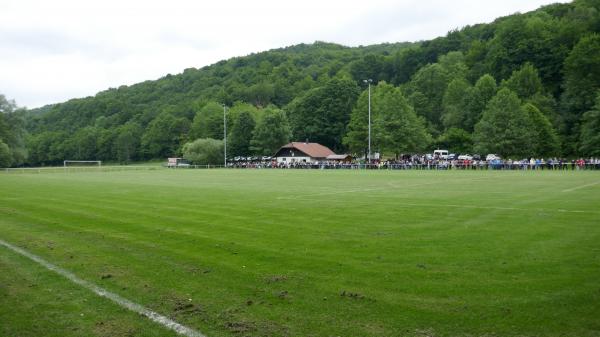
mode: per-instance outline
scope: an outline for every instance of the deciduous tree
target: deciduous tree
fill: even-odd
[[[274,107],[268,107],[263,111],[262,116],[259,120],[253,133],[253,137],[251,141],[251,149],[255,154],[262,155],[272,155],[282,146],[290,141],[291,133],[289,123],[285,113],[281,110]]]
[[[581,129],[579,150],[582,155],[589,156],[595,156],[600,157],[600,92],[597,96],[595,106],[589,111],[584,114],[583,119],[583,123]]]
[[[223,140],[220,140],[208,138],[203,138],[184,144],[182,149],[183,153],[183,157],[191,161],[195,164],[202,165],[219,165],[224,163],[224,152],[223,150],[224,144]]]
[[[482,154],[491,153],[496,153],[505,157],[510,156],[525,157],[535,155],[532,140],[532,125],[528,115],[521,106],[521,102],[517,95],[509,89],[505,88],[499,91],[491,100],[484,111],[482,118],[475,127],[474,139],[475,143],[475,151]]]

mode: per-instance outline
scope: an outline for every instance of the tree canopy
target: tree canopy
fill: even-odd
[[[514,155],[551,156],[570,156],[591,155],[594,151],[589,145],[597,95],[600,86],[600,4],[596,1],[576,0],[572,2],[548,5],[531,12],[506,16],[486,24],[479,24],[448,32],[445,36],[416,43],[394,43],[355,47],[349,47],[323,42],[297,45],[225,60],[198,69],[190,67],[179,74],[169,74],[157,80],[109,89],[90,96],[31,110],[19,109],[15,103],[0,95],[0,137],[9,149],[12,165],[39,165],[56,164],[67,158],[99,159],[126,162],[181,154],[184,144],[199,138],[223,139],[223,105],[230,107],[227,120],[232,149],[240,154],[269,155],[285,141],[291,140],[320,142],[339,152],[353,151],[361,155],[366,147],[364,113],[366,109],[364,79],[372,79],[374,84],[385,83],[373,100],[373,109],[378,111],[377,145],[386,155],[394,156],[399,151],[425,151],[429,141],[453,144],[463,150],[492,151],[497,148],[483,136],[494,131],[493,127],[501,124],[498,116],[522,118],[543,128],[537,136],[527,135],[529,139],[543,137],[547,144],[515,144],[517,135],[504,133]],[[391,136],[391,128],[403,129],[408,120],[419,125],[424,121],[427,136],[419,136],[419,144],[399,144],[400,138]],[[271,131],[265,121],[275,121],[277,128]],[[497,101],[511,103],[504,112]],[[525,129],[510,124],[514,132]],[[421,134],[421,129],[418,125],[416,131],[410,134]]]

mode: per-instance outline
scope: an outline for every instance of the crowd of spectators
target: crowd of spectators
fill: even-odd
[[[600,158],[582,158],[569,160],[558,158],[527,158],[519,160],[506,159],[506,160],[496,158],[492,160],[476,159],[451,159],[437,158],[420,155],[406,156],[396,160],[373,161],[369,163],[356,161],[350,162],[327,161],[307,162],[278,162],[274,160],[238,161],[228,163],[228,167],[235,168],[258,168],[293,169],[374,169],[405,170],[409,169],[426,170],[600,170]]]
[[[479,159],[462,159],[464,160],[455,159],[451,160],[439,158],[427,159],[423,157],[411,158],[407,159],[386,161],[380,164],[380,168],[403,169],[455,169],[462,170],[469,169],[473,170],[490,169],[515,170],[576,170],[589,169],[600,170],[600,158],[577,159],[567,160],[559,158],[551,158],[547,159],[541,158],[527,158],[519,160],[506,159],[508,160],[498,159],[487,160]]]

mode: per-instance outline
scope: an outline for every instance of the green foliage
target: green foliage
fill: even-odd
[[[253,137],[251,141],[251,151],[258,155],[273,155],[282,146],[290,141],[291,133],[289,123],[285,113],[281,110],[274,107],[267,107],[263,112],[262,116],[259,120],[253,133]]]
[[[221,104],[214,102],[209,102],[195,115],[191,127],[190,138],[194,139],[201,138],[206,138],[223,139],[223,112],[224,108]]]
[[[581,129],[580,142],[579,150],[583,155],[590,156],[600,156],[600,94],[597,94],[596,103],[593,109],[586,112],[583,116],[583,121]]]
[[[184,118],[177,118],[167,113],[162,113],[151,122],[143,135],[141,141],[141,146],[144,158],[163,158],[174,155],[185,140],[189,127],[189,121]]]
[[[17,107],[16,103],[12,100],[7,100],[4,95],[0,94],[0,139],[8,146],[11,158],[10,161],[12,165],[22,165],[26,160],[28,156],[28,152],[26,148],[25,139],[26,135],[25,126],[25,110]]]
[[[424,120],[418,117],[400,89],[384,82],[381,82],[372,88],[372,105],[371,118],[372,130],[371,134],[372,144],[372,151],[377,150],[396,155],[404,153],[418,152],[424,150],[429,144],[431,136],[427,132]],[[355,108],[352,112],[347,134],[343,141],[353,153],[363,154],[367,152],[368,142],[368,92],[364,91],[361,95]]]
[[[564,84],[565,90],[563,99],[563,103],[569,110],[580,114],[591,109],[594,104],[597,91],[600,87],[600,34],[593,34],[584,37],[577,43],[564,62],[564,66],[565,80]],[[570,120],[577,117],[577,113]]]
[[[445,128],[458,127],[464,126],[468,117],[470,99],[471,100],[475,99],[474,94],[474,90],[466,80],[462,78],[456,78],[449,83],[443,98],[443,107],[444,111],[442,117],[442,121]]]
[[[228,151],[234,156],[248,156],[251,154],[250,143],[254,129],[255,129],[256,125],[255,119],[251,113],[247,111],[242,111],[233,122],[233,126],[229,135],[228,142]]]
[[[526,103],[523,108],[528,115],[531,125],[531,134],[533,146],[533,150],[532,155],[546,157],[557,157],[560,153],[560,145],[558,136],[551,123],[545,115],[535,106],[530,103]]]
[[[5,144],[0,138],[0,168],[3,168],[11,166],[12,162],[12,155],[9,148],[7,144]]]
[[[530,98],[537,94],[543,93],[543,86],[537,70],[531,63],[526,63],[520,69],[513,72],[508,80],[502,82],[502,87],[506,87],[516,93],[522,100]]]
[[[452,153],[472,153],[473,149],[473,138],[471,134],[465,130],[457,128],[451,127],[442,134],[438,138],[435,142],[438,148],[443,148],[448,150]]]
[[[475,127],[474,139],[475,143],[475,151],[483,154],[492,153],[496,153],[506,157],[512,156],[523,157],[532,156],[534,153],[533,143],[532,124],[527,113],[522,109],[520,100],[516,94],[507,88],[503,88],[491,100],[487,106],[480,121]]]
[[[465,58],[462,52],[458,51],[453,51],[441,56],[440,57],[438,63],[445,69],[449,77],[453,79],[461,78],[465,78],[468,70],[468,68],[465,63]]]
[[[64,153],[65,139],[69,138],[66,133],[54,131],[48,131],[32,135],[27,140],[27,147],[29,150],[29,161],[43,165],[48,164],[58,164],[67,158]]]
[[[363,154],[367,155],[368,149],[368,92],[364,90],[359,97],[357,102],[351,114],[350,121],[348,125],[348,130],[343,139],[344,144],[352,153]],[[372,112],[372,117],[375,115]]]
[[[89,126],[79,130],[65,142],[65,159],[84,160],[96,160],[97,146],[99,134],[99,129],[93,126]]]
[[[191,161],[192,163],[200,165],[219,165],[224,163],[224,144],[223,140],[220,140],[208,138],[203,138],[184,144],[182,151],[183,153],[183,157]]]
[[[542,10],[522,15],[514,15],[506,18],[498,25],[494,38],[489,41],[488,51],[485,61],[496,79],[507,79],[512,72],[522,67],[525,63],[530,62],[541,71],[542,79],[546,81],[547,86],[550,92],[557,92],[559,88],[559,82],[561,78],[562,63],[569,50],[560,39],[561,20]]]
[[[447,86],[451,79],[447,71],[440,65],[436,63],[428,65],[420,69],[415,75],[411,81],[409,89],[411,101],[417,114],[425,118],[430,124],[436,128],[440,128],[443,109],[443,97],[446,90]]]
[[[251,103],[258,107],[268,106],[271,102],[275,96],[275,89],[274,85],[266,82],[261,82],[248,87],[245,91],[244,97],[246,101]]]
[[[383,82],[376,87],[383,93],[377,95],[378,101],[378,106],[374,113],[376,117],[374,122],[377,130],[381,133],[379,147],[383,153],[393,153],[397,156],[404,153],[416,153],[424,151],[431,141],[431,136],[427,131],[425,125],[425,121],[417,116],[412,107],[399,89]]]
[[[467,108],[467,114],[463,125],[461,126],[466,130],[472,132],[476,124],[480,119],[485,108],[491,99],[496,95],[497,89],[497,85],[495,80],[490,74],[483,74],[477,81],[473,89],[466,92]]]
[[[364,147],[363,123],[357,115],[351,120],[352,109],[365,106],[356,89],[366,79],[391,83],[401,89],[415,113],[425,119],[428,132],[437,137],[454,127],[473,133],[489,102],[497,93],[498,85],[515,92],[522,102],[535,106],[551,123],[561,141],[563,155],[575,156],[584,140],[580,127],[584,121],[583,113],[592,109],[597,91],[600,87],[600,7],[596,0],[577,0],[570,3],[548,5],[528,13],[506,16],[488,24],[479,24],[448,32],[446,36],[417,43],[395,43],[351,48],[324,42],[298,45],[229,59],[198,69],[185,69],[181,74],[165,76],[157,80],[109,89],[93,96],[26,111],[17,108],[14,103],[0,96],[0,136],[11,150],[14,165],[29,164],[34,165],[55,163],[69,157],[81,157],[123,161],[144,159],[176,153],[187,140],[201,138],[223,139],[223,105],[232,106],[227,121],[230,131],[242,110],[249,111],[257,122],[262,121],[261,110],[267,106],[275,106],[288,112],[294,139],[320,142],[338,151]],[[135,122],[143,131],[139,145],[119,137],[121,126]],[[244,153],[250,138],[238,139]],[[124,143],[135,144],[125,152]],[[474,137],[475,145],[482,139]],[[258,152],[270,152],[263,148]],[[378,143],[383,147],[391,144]]]
[[[342,138],[345,135],[351,112],[359,93],[358,87],[355,82],[348,79],[336,79],[329,80],[324,86],[310,90],[302,96],[294,100],[289,106],[289,117],[293,135],[296,140],[303,141],[307,139],[312,142],[316,142],[324,145],[336,151],[340,151],[343,149]]]
[[[137,123],[131,122],[122,126],[118,129],[118,133],[114,141],[114,146],[117,158],[120,163],[126,164],[138,158],[139,150],[141,143],[141,139],[143,132],[143,128]]]
[[[350,65],[350,72],[353,78],[359,81],[370,79],[376,82],[386,78],[385,65],[386,61],[384,56],[370,53],[366,55],[361,59],[354,62]]]

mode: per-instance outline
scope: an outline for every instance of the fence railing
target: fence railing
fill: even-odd
[[[287,169],[296,170],[307,169],[336,170],[499,170],[514,171],[518,170],[543,171],[561,171],[600,170],[600,163],[587,163],[583,164],[573,163],[548,163],[538,164],[506,163],[494,163],[481,162],[472,164],[456,163],[390,163],[384,164],[346,163],[334,164],[298,163],[287,165],[276,165],[256,163],[241,164],[230,164],[225,168],[232,169],[266,169],[283,170]],[[0,173],[66,173],[89,172],[107,172],[149,170],[162,170],[167,169],[178,170],[201,169],[223,169],[225,165],[190,165],[170,167],[165,166],[133,166],[105,166],[83,167],[49,167],[27,168],[8,168],[0,169]]]
[[[583,164],[571,163],[545,163],[541,164],[503,163],[494,163],[482,162],[465,164],[459,163],[441,162],[443,163],[390,163],[376,164],[354,163],[327,164],[307,163],[298,163],[283,165],[259,164],[233,164],[228,166],[228,168],[233,168],[250,169],[254,168],[261,169],[346,169],[350,170],[354,169],[389,170],[566,170],[600,170],[600,163],[587,163]]]
[[[65,173],[88,172],[110,172],[123,171],[146,170],[153,170],[164,169],[160,166],[151,166],[134,165],[130,166],[92,166],[86,167],[78,166],[66,167],[62,166],[58,167],[39,167],[31,168],[27,167],[19,168],[6,168],[0,169],[0,172],[5,173]]]

